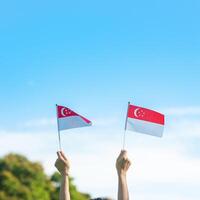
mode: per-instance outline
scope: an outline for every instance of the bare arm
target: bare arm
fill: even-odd
[[[61,175],[62,176],[60,190],[59,196],[59,200],[70,200],[69,185],[69,174],[68,176],[70,165],[68,160],[62,151],[58,151],[60,152],[57,152],[58,157],[55,163],[55,167],[57,168]]]
[[[130,160],[127,157],[127,152],[124,150],[123,149],[117,159],[116,164],[117,171],[118,175],[118,200],[129,200],[129,195],[127,183],[126,176],[127,171],[129,168],[131,164]]]

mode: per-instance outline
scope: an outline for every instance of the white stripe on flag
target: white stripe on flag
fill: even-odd
[[[58,120],[58,124],[59,130],[63,130],[68,129],[82,127],[87,126],[91,126],[91,124],[86,122],[79,116],[71,116],[69,117],[59,118]]]
[[[164,129],[164,126],[160,124],[150,122],[142,120],[140,120],[132,118],[128,118],[127,123],[127,129],[133,131],[134,131],[146,134],[155,136],[160,137],[162,137]]]

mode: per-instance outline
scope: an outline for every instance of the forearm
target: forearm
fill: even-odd
[[[127,185],[126,175],[123,175],[119,174],[118,177],[118,200],[129,200],[128,186]]]
[[[66,175],[62,176],[62,177],[60,189],[59,200],[70,200],[69,185],[69,179],[67,175]]]

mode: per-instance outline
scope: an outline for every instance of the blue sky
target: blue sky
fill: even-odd
[[[72,144],[79,142],[76,136],[64,135],[64,144],[70,147],[67,151],[74,156],[74,164],[86,159],[94,158],[94,154],[102,155],[104,153],[94,150],[91,144],[100,141],[109,146],[107,150],[114,152],[121,146],[120,139],[128,101],[143,106],[163,111],[167,116],[168,121],[166,133],[166,139],[160,140],[145,138],[145,144],[150,148],[158,146],[154,153],[158,150],[167,156],[168,141],[171,145],[168,152],[175,152],[175,160],[183,163],[188,160],[200,167],[198,146],[200,131],[199,126],[200,106],[199,79],[200,69],[200,42],[199,13],[200,3],[196,0],[169,1],[148,0],[136,1],[38,1],[5,1],[0,3],[0,85],[1,97],[0,102],[1,116],[0,131],[3,137],[2,144],[8,143],[4,150],[0,151],[1,156],[13,150],[23,153],[34,159],[44,161],[47,171],[54,171],[47,158],[53,162],[53,154],[57,147],[54,143],[56,127],[55,120],[55,103],[66,105],[91,119],[96,127],[89,129],[78,129],[75,133],[81,137],[82,130],[85,138],[85,152],[79,155],[84,149],[76,148]],[[141,137],[130,135],[137,150],[129,144],[130,152],[136,155],[136,159],[145,154],[145,149],[140,149]],[[93,189],[94,193],[100,194],[104,189],[100,190],[91,185],[84,186],[83,181],[84,177],[78,170],[73,171],[80,189],[87,190]],[[48,137],[49,132],[49,143],[40,143],[38,149],[30,148],[29,144],[22,144],[21,140],[29,140],[39,142],[34,136],[41,134],[41,138]],[[148,191],[154,189],[146,187],[145,183],[152,178],[142,180],[138,175],[136,182],[131,178],[130,185],[141,183]],[[196,194],[199,190],[192,189],[187,197],[177,196],[173,191],[170,198],[188,200],[191,194]],[[148,195],[154,200],[164,198],[163,196],[156,196],[156,188],[154,193]],[[135,196],[143,200],[141,189],[137,187]],[[164,185],[170,182],[166,177],[157,177]],[[111,134],[117,144],[108,143]],[[45,151],[46,159],[40,155],[39,151]],[[110,187],[106,192],[114,197]],[[190,131],[191,126],[193,132],[190,137],[186,136]],[[200,185],[194,180],[194,188]],[[138,163],[146,163],[138,158]],[[179,186],[181,191],[186,186]],[[67,140],[68,136],[71,140],[70,144]],[[86,134],[93,132],[92,136]],[[110,133],[107,139],[106,133]],[[187,167],[194,171],[193,167]],[[89,151],[94,151],[92,155]]]

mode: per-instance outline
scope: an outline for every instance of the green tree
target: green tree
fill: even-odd
[[[70,192],[71,200],[84,200],[88,199],[86,200],[90,199],[90,195],[88,194],[82,193],[78,191],[76,186],[73,183],[73,179],[71,176],[69,180],[70,183],[69,188],[70,188]],[[56,187],[57,193],[59,193],[60,183],[61,176],[60,175],[58,172],[55,172],[51,177],[51,181],[53,182],[55,187]]]
[[[50,178],[44,172],[44,170],[41,164],[37,162],[31,162],[25,157],[21,155],[15,154],[7,154],[4,158],[0,159],[0,200],[58,200],[59,189],[60,183],[60,176],[58,173],[54,173]],[[89,195],[79,192],[76,187],[73,183],[73,179],[70,177],[70,186],[71,200],[87,200],[91,197]]]

